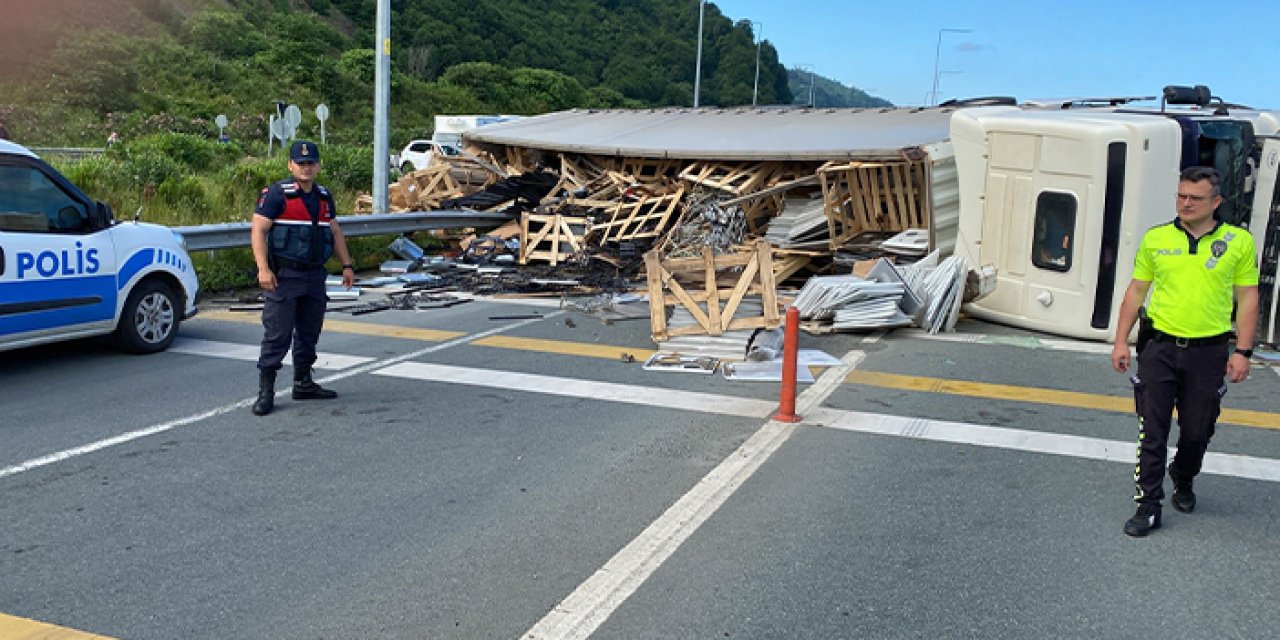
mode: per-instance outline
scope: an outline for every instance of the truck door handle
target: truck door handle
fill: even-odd
[[[4,275],[5,265],[5,259],[3,247],[0,247],[0,275]]]

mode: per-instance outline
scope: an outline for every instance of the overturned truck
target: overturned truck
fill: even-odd
[[[1199,86],[1195,89],[1168,88],[1158,106],[1137,107],[1156,98],[1078,99],[1017,104],[1012,99],[980,99],[912,109],[673,109],[558,112],[472,131],[464,142],[515,171],[547,166],[560,175],[559,199],[598,220],[596,236],[606,242],[668,241],[690,189],[708,187],[723,193],[720,203],[742,206],[748,235],[764,236],[766,226],[810,198],[825,217],[826,234],[819,242],[775,243],[774,264],[818,251],[834,253],[868,235],[917,230],[926,248],[963,257],[988,295],[967,303],[969,314],[1016,326],[1087,339],[1109,340],[1142,232],[1173,217],[1178,171],[1192,165],[1214,166],[1225,176],[1221,217],[1253,231],[1263,267],[1261,341],[1275,342],[1275,280],[1280,194],[1275,187],[1280,113],[1224,104]],[[561,209],[554,217],[534,220],[549,232],[563,227],[568,248],[578,243]]]

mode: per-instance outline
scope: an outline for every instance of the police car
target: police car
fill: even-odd
[[[111,334],[124,349],[138,354],[165,350],[175,338],[181,321],[196,314],[197,278],[181,237],[162,225],[116,222],[108,205],[94,201],[28,149],[0,139],[0,351],[74,338]]]

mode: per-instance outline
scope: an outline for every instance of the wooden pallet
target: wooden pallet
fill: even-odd
[[[673,178],[679,174],[684,164],[682,160],[628,157],[621,160],[618,166],[617,172],[630,176],[638,182],[662,182]]]
[[[829,163],[818,170],[830,232],[830,248],[836,250],[858,234],[870,231],[900,232],[910,228],[927,228],[929,221],[925,164],[919,161],[904,161]]]
[[[657,237],[667,232],[670,222],[677,218],[684,192],[682,187],[678,187],[674,192],[649,196],[633,201],[619,201],[611,211],[611,219],[598,227],[600,235],[599,242],[624,241]]]
[[[521,215],[520,226],[520,239],[519,264],[524,265],[533,260],[547,260],[553,266],[568,260],[584,250],[586,234],[590,231],[591,220],[586,217],[565,216],[558,214],[535,214],[526,212]]]
[[[714,256],[709,247],[704,247],[702,257],[662,260],[658,251],[649,251],[644,256],[649,295],[652,336],[657,343],[679,335],[721,335],[727,331],[751,328],[776,328],[781,324],[769,243],[762,238],[738,253]],[[666,308],[677,304],[684,306],[697,321],[697,325],[668,329]],[[745,295],[761,295],[763,314],[755,317],[734,317]],[[693,290],[699,282],[704,286],[702,291]],[[721,287],[721,279],[726,280],[727,287]]]
[[[687,167],[679,175],[680,179],[704,186],[724,191],[739,196],[758,190],[765,184],[778,168],[779,163],[775,162],[754,163],[748,162],[731,163],[709,162],[695,162]]]

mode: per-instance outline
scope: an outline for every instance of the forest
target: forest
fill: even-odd
[[[0,122],[14,140],[31,147],[102,147],[114,132],[120,141],[103,155],[75,161],[49,157],[80,186],[121,213],[144,209],[144,219],[175,226],[246,220],[259,189],[284,173],[279,153],[268,155],[269,117],[278,101],[298,105],[303,114],[297,137],[321,139],[316,105],[326,104],[324,182],[335,188],[340,210],[350,211],[357,193],[371,189],[376,0],[44,0],[14,5],[0,26]],[[498,113],[529,115],[573,108],[637,108],[692,104],[699,3],[679,0],[392,0],[391,143],[393,150],[413,138],[429,135],[435,114]],[[736,106],[752,103],[757,47],[750,21],[726,18],[713,3],[706,3],[701,105]],[[886,102],[822,77],[784,68],[771,42],[760,42],[759,105],[807,104],[811,79],[820,106],[890,106]],[[229,269],[227,282],[237,280],[234,251],[225,258],[196,259],[203,271]],[[219,144],[215,116],[226,115],[228,143]]]

